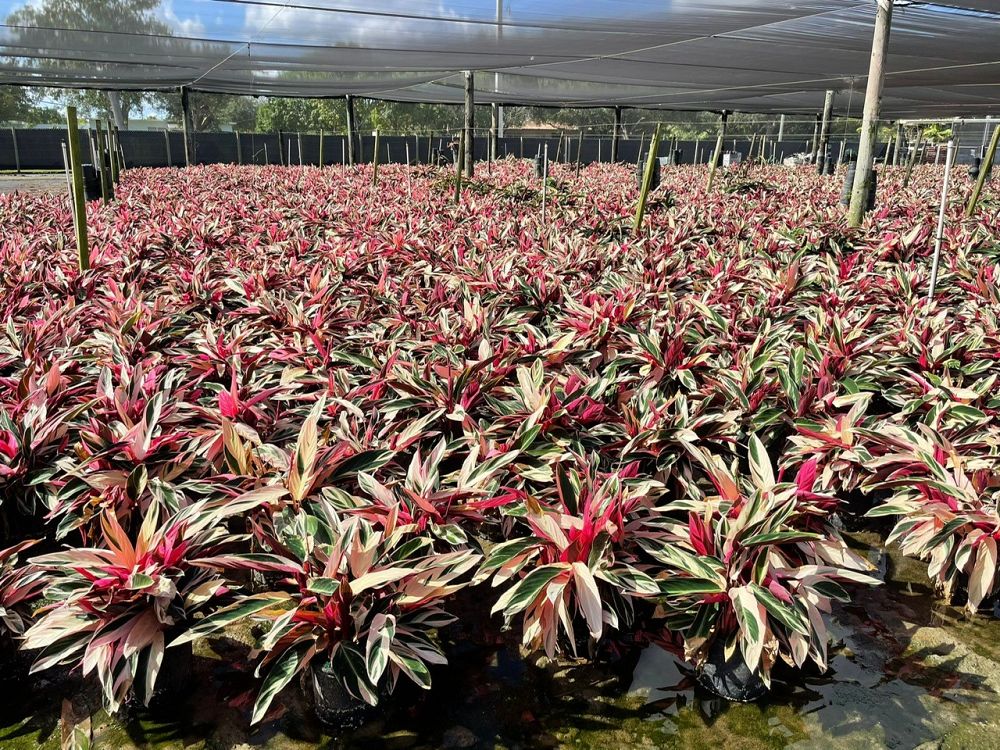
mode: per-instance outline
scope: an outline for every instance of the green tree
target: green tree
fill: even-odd
[[[94,42],[95,48],[111,48],[120,43],[118,35],[122,32],[167,35],[170,29],[154,16],[160,0],[42,0],[23,6],[9,15],[6,22],[18,45],[26,48],[45,49],[52,46],[53,29],[98,32]],[[65,103],[77,106],[84,118],[110,116],[120,128],[126,127],[129,115],[154,100],[152,96],[143,92],[111,92],[51,89],[47,94]],[[101,71],[101,64],[88,61],[44,59],[46,65],[71,73],[77,70],[82,76]],[[100,33],[108,34],[101,47]]]
[[[18,86],[0,86],[0,122],[9,125],[33,125],[41,123],[53,123],[62,121],[62,113],[48,107],[39,105],[36,90]]]
[[[255,97],[191,92],[189,96],[189,102],[195,131],[209,132],[222,130],[225,126],[232,126],[235,130],[250,131],[256,126],[259,106]],[[180,93],[157,94],[158,106],[169,120],[179,123],[183,116]]]

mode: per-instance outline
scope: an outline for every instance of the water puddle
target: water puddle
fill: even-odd
[[[727,704],[696,689],[684,664],[658,646],[626,650],[615,659],[597,664],[521,657],[514,636],[497,632],[496,625],[473,608],[446,637],[451,664],[434,672],[434,690],[402,689],[380,717],[356,732],[335,739],[324,733],[299,690],[289,689],[283,696],[284,713],[251,730],[247,723],[255,685],[248,660],[249,633],[211,640],[196,654],[195,675],[184,698],[152,709],[132,709],[113,719],[98,709],[99,697],[70,679],[21,679],[15,691],[7,684],[0,712],[0,748],[59,747],[62,700],[68,697],[77,716],[91,715],[94,747],[127,748],[348,748],[352,750],[450,748],[673,748],[691,750],[726,747],[736,749],[995,748],[1000,736],[1000,621],[970,616],[934,600],[921,563],[882,553],[875,534],[854,534],[854,542],[880,564],[887,584],[835,612],[830,672],[775,676],[773,693],[756,704]]]

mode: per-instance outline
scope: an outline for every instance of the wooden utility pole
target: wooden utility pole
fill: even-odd
[[[819,174],[824,174],[826,170],[827,153],[829,146],[830,129],[835,92],[832,90],[826,90],[820,135],[817,161]]]
[[[867,84],[855,175],[848,214],[848,223],[854,227],[860,226],[864,217],[869,189],[872,178],[875,145],[877,137],[881,95],[884,82],[884,69],[889,40],[893,7],[893,0],[877,0],[877,7],[872,49]]]
[[[474,78],[472,71],[465,71],[465,121],[464,128],[465,132],[464,147],[464,166],[466,176],[471,179],[474,174],[474,151],[475,139],[474,135],[475,123]]]
[[[189,91],[186,86],[181,86],[182,125],[184,137],[185,160],[186,166],[190,166],[197,161],[194,134],[194,125],[191,113]]]
[[[355,146],[355,122],[354,103],[353,96],[348,95],[345,97],[346,113],[346,122],[347,132],[346,136],[347,150],[347,163],[352,166],[356,163]]]
[[[622,107],[616,106],[614,109],[614,119],[611,148],[611,163],[617,162],[619,150],[619,143],[621,131],[622,119]]]

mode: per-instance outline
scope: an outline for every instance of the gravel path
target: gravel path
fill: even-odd
[[[67,189],[65,175],[58,173],[45,174],[0,175],[0,193],[24,192],[31,193],[65,193]]]

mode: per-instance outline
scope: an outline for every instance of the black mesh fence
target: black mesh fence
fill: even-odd
[[[314,165],[320,162],[320,135],[291,133],[263,133],[195,133],[192,162],[200,164],[222,163]],[[612,139],[608,136],[554,136],[548,137],[506,137],[498,140],[499,157],[531,158],[543,153],[547,145],[549,161],[586,164],[611,161]],[[63,129],[19,129],[1,128],[0,133],[0,169],[57,170],[63,167],[62,144],[66,139]],[[182,166],[186,163],[183,133],[175,131],[121,131],[119,135],[126,167],[153,167]],[[420,162],[451,163],[458,140],[450,135],[383,136],[379,138],[379,162],[386,163]],[[680,151],[679,164],[708,163],[716,143],[713,138],[700,141],[660,142],[659,157],[669,157],[672,147]],[[764,146],[764,157],[775,162],[797,154],[807,154],[811,148],[809,139],[774,141],[768,139]],[[325,165],[342,164],[349,158],[345,135],[323,135],[322,161]],[[637,163],[648,150],[649,137],[619,139],[618,158],[620,162]],[[355,159],[360,162],[371,162],[375,145],[373,134],[356,137]],[[838,160],[841,152],[857,152],[857,140],[833,137],[830,143],[830,158]],[[738,152],[743,160],[750,156],[751,140],[742,138],[726,140],[723,151]],[[80,133],[83,160],[90,163],[93,131],[82,129]],[[969,138],[960,150],[958,163],[968,163],[979,145]],[[475,158],[481,161],[488,157],[488,138],[478,137],[475,142]],[[880,144],[877,151],[879,161],[885,155],[886,144]],[[753,143],[754,156],[760,156],[760,140]],[[935,147],[930,147],[926,159],[934,161]]]

